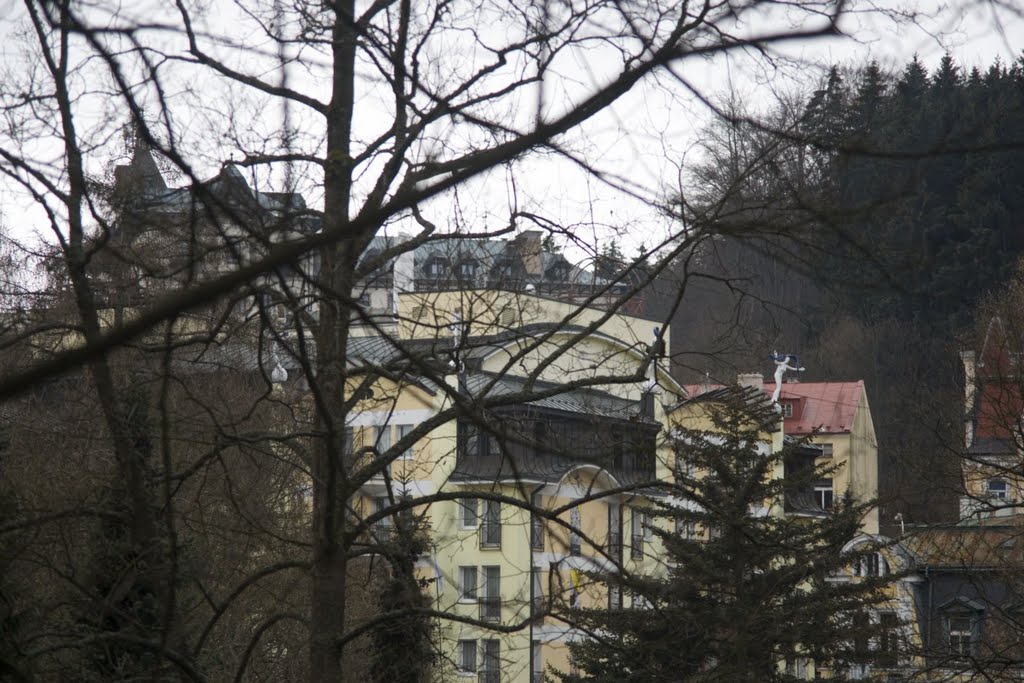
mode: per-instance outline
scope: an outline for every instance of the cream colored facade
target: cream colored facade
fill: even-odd
[[[637,490],[610,495],[606,492],[631,485],[597,462],[575,461],[556,476],[518,475],[471,478],[459,470],[459,431],[456,419],[446,419],[419,439],[408,455],[390,464],[391,492],[416,499],[443,493],[499,497],[500,542],[487,544],[484,528],[492,501],[474,500],[476,523],[467,523],[463,499],[435,501],[415,508],[429,531],[432,552],[417,563],[438,609],[459,619],[489,621],[488,626],[445,620],[441,625],[443,659],[438,672],[441,680],[479,679],[483,681],[526,682],[546,667],[567,668],[566,641],[575,636],[561,620],[550,616],[530,617],[533,604],[545,615],[551,605],[607,606],[608,589],[588,579],[588,572],[615,568],[621,551],[621,566],[635,573],[664,572],[660,544],[644,527],[649,499]],[[655,322],[510,292],[469,291],[402,294],[399,301],[399,339],[435,342],[441,350],[491,335],[487,343],[463,344],[473,350],[472,371],[486,377],[523,378],[532,375],[539,383],[598,382],[593,388],[579,389],[584,399],[599,391],[603,402],[614,401],[640,409],[644,392],[654,393],[647,419],[653,426],[666,424],[665,405],[676,403],[683,393],[663,369],[657,369],[657,383],[651,390],[648,344],[654,341]],[[403,384],[378,379],[370,396],[358,405],[351,423],[356,450],[373,444],[384,429],[387,444],[398,444],[399,433],[442,415],[453,407],[453,396],[464,390],[455,362],[447,366],[443,387],[420,379]],[[672,476],[672,454],[661,433],[654,442],[653,476],[660,480]],[[374,512],[376,499],[387,496],[386,478],[377,475],[364,484],[361,508],[365,515]],[[500,678],[490,678],[482,672],[496,643]],[[465,641],[475,643],[476,673],[463,666]],[[527,507],[531,502],[550,512],[550,520],[533,515]],[[618,520],[623,532],[617,544],[608,527]],[[474,586],[462,585],[475,574]],[[528,329],[529,335],[506,334]]]
[[[372,445],[385,430],[384,445],[396,445],[404,432],[435,419],[435,426],[422,434],[407,456],[390,463],[391,494],[426,501],[415,509],[429,532],[431,553],[418,561],[437,609],[455,617],[440,624],[443,659],[438,665],[440,680],[530,681],[550,666],[564,670],[568,665],[566,642],[577,636],[563,621],[549,614],[551,605],[605,606],[614,603],[631,606],[630,596],[609,595],[607,587],[588,578],[594,573],[621,567],[635,573],[659,574],[666,571],[661,544],[646,528],[646,510],[654,499],[633,481],[621,480],[596,454],[593,460],[577,458],[556,472],[494,472],[477,476],[465,468],[465,439],[454,416],[442,420],[471,389],[466,375],[500,381],[530,379],[545,396],[579,384],[562,397],[601,395],[597,404],[633,406],[633,416],[616,424],[647,420],[649,429],[657,432],[650,478],[670,482],[676,465],[669,432],[670,425],[709,426],[699,402],[679,402],[686,395],[661,367],[656,370],[657,382],[652,384],[650,360],[657,322],[518,293],[486,290],[401,293],[395,334],[405,349],[421,346],[434,355],[448,351],[451,359],[436,365],[431,380],[410,372],[404,381],[377,379],[370,396],[358,405],[351,424],[356,447]],[[813,441],[831,444],[835,495],[849,491],[872,498],[877,492],[877,449],[867,399],[862,390],[852,424],[836,432],[819,434]],[[362,512],[373,514],[376,500],[389,495],[385,477],[378,475],[363,484]],[[782,449],[785,428],[764,431],[764,449],[771,453]],[[864,522],[864,533],[878,533],[876,510]],[[772,514],[783,514],[782,501],[765,501]],[[487,661],[500,662],[495,678],[484,672]],[[491,537],[494,518],[500,519],[500,542]],[[472,502],[474,513],[468,516],[464,505],[476,493],[483,497]],[[531,503],[548,512],[547,519],[530,512]],[[572,410],[585,415],[585,400]],[[459,497],[425,502],[434,495]]]
[[[837,469],[832,474],[834,494],[837,498],[849,493],[858,500],[875,500],[879,490],[877,441],[866,393],[861,391],[853,423],[849,430],[840,432],[821,432],[811,437],[811,444],[832,446],[832,457],[818,460],[819,465],[835,465]],[[862,522],[863,533],[874,535],[879,534],[879,511],[877,505],[867,513]]]

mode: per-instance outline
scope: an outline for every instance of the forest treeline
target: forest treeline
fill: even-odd
[[[833,67],[815,92],[779,101],[767,117],[749,115],[739,103],[725,106],[726,116],[706,131],[703,141],[706,163],[695,173],[676,210],[689,223],[714,222],[720,226],[698,256],[678,265],[674,274],[687,282],[687,295],[674,324],[678,370],[689,380],[731,381],[737,371],[769,370],[766,356],[775,348],[800,355],[808,380],[866,380],[879,441],[884,523],[899,513],[916,522],[948,520],[955,516],[962,431],[959,349],[972,345],[978,305],[1013,279],[1024,245],[1024,60],[966,69],[947,54],[932,72],[916,57],[900,69],[887,73],[875,61],[859,69]],[[745,274],[741,283],[724,281],[727,273]]]

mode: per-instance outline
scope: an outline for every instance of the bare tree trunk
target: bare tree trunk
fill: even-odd
[[[66,4],[59,5],[59,41],[54,55],[54,46],[47,44],[45,19],[33,3],[27,3],[29,12],[40,42],[44,59],[53,78],[67,165],[68,191],[63,197],[67,213],[67,239],[63,244],[67,271],[86,345],[99,343],[102,335],[97,303],[86,270],[89,257],[85,248],[85,230],[83,218],[88,183],[85,172],[74,119],[72,96],[68,86],[68,58],[70,34],[70,20]],[[135,444],[128,418],[119,398],[122,392],[118,389],[108,357],[103,355],[88,363],[88,369],[111,441],[119,472],[118,486],[123,487],[128,503],[124,522],[129,530],[131,552],[144,559],[137,565],[146,568],[136,580],[142,590],[157,597],[153,605],[165,604],[160,595],[157,527],[155,519],[155,507],[150,500],[143,456]],[[154,614],[153,626],[161,620]]]
[[[321,436],[313,448],[313,554],[310,656],[310,681],[340,681],[342,674],[340,645],[345,623],[346,567],[345,509],[350,494],[344,450],[347,409],[345,400],[346,358],[350,319],[350,302],[357,256],[351,237],[320,249],[320,319],[317,336],[317,375],[314,379],[318,429]],[[327,153],[325,165],[325,200],[323,220],[325,229],[342,234],[349,218],[352,179],[351,134],[354,100],[355,54],[354,1],[346,0],[335,5],[336,17],[333,31],[334,77],[331,102],[327,112]]]

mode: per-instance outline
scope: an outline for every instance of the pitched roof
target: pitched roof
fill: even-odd
[[[793,418],[785,418],[785,430],[787,434],[809,434],[817,429],[825,433],[850,433],[864,390],[864,384],[862,380],[854,382],[801,382],[783,383],[779,402],[794,402]],[[775,389],[775,382],[766,382],[764,386],[765,393],[772,394]]]
[[[658,427],[658,422],[643,414],[637,401],[624,399],[598,389],[581,387],[564,391],[526,402],[529,405],[565,413],[573,413],[616,420],[634,422]],[[533,391],[542,392],[559,389],[560,385],[550,382],[536,380],[528,385],[526,379],[512,376],[498,377],[489,373],[475,373],[467,376],[466,386],[470,394],[477,396],[497,396],[512,395],[522,392]],[[486,394],[481,393],[487,388]]]
[[[780,402],[794,402],[793,417],[784,418],[785,432],[792,435],[810,434],[817,429],[824,433],[850,433],[864,388],[864,382],[860,380],[853,382],[783,382]],[[722,385],[695,384],[684,387],[688,395],[694,398],[724,389]],[[774,392],[775,382],[764,382],[764,393],[769,396]]]
[[[1024,562],[1024,539],[1020,538],[1021,533],[1020,520],[1012,520],[1016,522],[999,526],[965,526],[923,529],[913,533],[900,543],[912,553],[919,567],[944,568],[957,570],[972,569],[1021,567]]]
[[[768,395],[754,387],[739,385],[724,386],[720,385],[685,385],[685,389],[688,397],[677,403],[669,410],[673,410],[688,404],[713,403],[730,403],[739,402],[751,416],[760,416],[760,419],[769,419],[771,423],[766,425],[769,431],[777,431],[777,414],[773,410]]]

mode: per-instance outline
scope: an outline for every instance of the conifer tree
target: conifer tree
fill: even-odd
[[[886,580],[834,581],[875,547],[858,544],[852,552],[843,548],[858,535],[861,516],[872,503],[843,498],[828,512],[808,506],[812,481],[826,473],[820,468],[798,466],[808,461],[807,444],[795,441],[775,453],[766,452],[765,432],[777,424],[777,413],[762,402],[751,409],[752,392],[738,389],[725,403],[710,406],[713,427],[706,430],[682,429],[677,433],[677,457],[687,465],[679,469],[676,503],[662,505],[652,530],[663,542],[669,571],[664,578],[649,578],[614,572],[594,577],[631,595],[634,609],[577,610],[577,625],[591,636],[570,643],[572,673],[562,675],[563,683],[603,682],[718,681],[761,683],[789,680],[784,663],[798,657],[830,668],[837,679],[854,654],[852,643],[878,636],[878,626],[856,617],[882,601],[881,587]],[[784,513],[782,509],[803,509],[803,513]],[[774,476],[786,467],[787,477]]]

